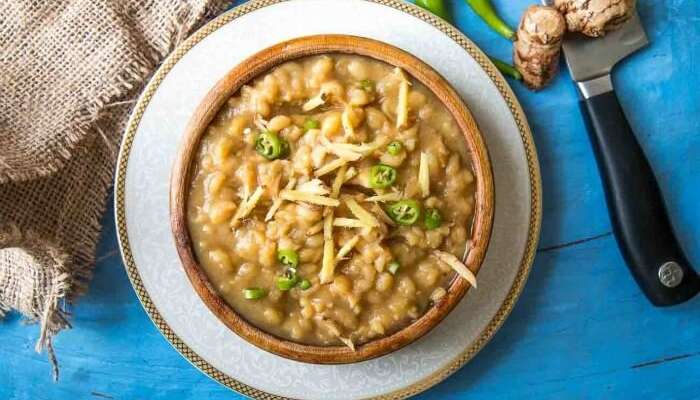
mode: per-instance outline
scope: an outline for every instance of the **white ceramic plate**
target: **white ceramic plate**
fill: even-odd
[[[121,249],[130,279],[148,314],[174,347],[203,372],[227,386],[249,396],[261,398],[289,397],[310,399],[391,397],[398,398],[418,393],[444,379],[474,356],[485,345],[509,314],[527,278],[538,239],[541,213],[539,170],[531,135],[520,106],[502,77],[484,55],[453,27],[407,3],[393,0],[298,0],[292,1],[256,0],[230,11],[208,24],[180,46],[156,73],[135,108],[121,148],[115,190],[117,223]],[[496,190],[496,216],[491,244],[479,277],[479,288],[471,291],[439,326],[416,342],[396,352],[374,360],[348,365],[326,366],[298,363],[265,352],[239,338],[214,316],[195,293],[181,267],[170,232],[168,198],[170,172],[179,141],[189,117],[207,92],[226,72],[253,53],[289,38],[322,33],[352,34],[377,39],[409,51],[437,69],[463,97],[483,131],[493,164]]]

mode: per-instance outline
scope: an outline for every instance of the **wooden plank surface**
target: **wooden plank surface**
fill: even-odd
[[[419,396],[423,399],[507,399],[516,398],[561,399],[616,398],[693,399],[700,398],[700,298],[671,309],[654,309],[643,297],[625,269],[614,241],[592,152],[578,111],[576,94],[566,72],[542,93],[532,94],[518,84],[513,85],[533,128],[542,166],[544,189],[544,216],[542,238],[532,275],[515,310],[496,337],[472,362],[435,388]],[[142,309],[130,285],[118,255],[111,207],[104,217],[105,227],[99,249],[99,260],[89,294],[80,300],[71,319],[75,328],[60,334],[55,343],[62,371],[59,383],[52,384],[47,358],[32,351],[39,328],[26,325],[13,313],[0,326],[0,399],[221,399],[240,398],[191,367],[161,336]],[[674,225],[694,265],[700,266],[700,55],[700,2],[693,0],[639,0],[640,13],[652,44],[619,67],[615,74],[619,96],[660,180]],[[458,26],[487,52],[510,60],[509,44],[488,30],[460,0],[451,0]],[[516,24],[519,14],[532,1],[520,0],[493,0],[509,23]]]

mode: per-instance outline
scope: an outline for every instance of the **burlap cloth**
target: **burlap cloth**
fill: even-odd
[[[61,329],[68,327],[69,305],[85,290],[90,277],[108,190],[111,185],[119,141],[133,103],[149,76],[175,45],[210,16],[222,10],[228,1],[221,0],[12,0],[0,4],[0,317],[13,308],[41,326],[36,350],[47,349],[56,377],[58,372],[51,339]]]

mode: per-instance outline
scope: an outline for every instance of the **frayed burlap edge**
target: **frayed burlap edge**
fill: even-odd
[[[40,334],[34,349],[40,353],[43,348],[47,349],[48,355],[52,368],[54,379],[58,379],[58,371],[56,359],[51,339],[59,330],[71,327],[67,319],[69,314],[65,308],[64,299],[71,293],[84,292],[91,275],[91,271],[86,264],[83,268],[71,270],[70,256],[64,252],[57,246],[48,245],[45,239],[33,233],[22,233],[18,226],[14,225],[9,228],[9,234],[0,238],[0,242],[4,243],[11,247],[21,248],[32,262],[45,266],[49,265],[53,274],[49,278],[52,282],[47,285],[51,290],[33,298],[29,309],[17,304],[10,305],[0,302],[0,318],[14,307],[19,306],[18,310],[29,318],[27,322],[40,322]]]
[[[90,212],[88,235],[92,240],[79,244],[75,255],[65,254],[56,246],[47,245],[46,241],[29,232],[22,232],[18,226],[10,227],[9,237],[0,238],[5,247],[15,247],[23,249],[35,262],[44,266],[51,265],[57,273],[53,276],[50,293],[41,293],[43,299],[33,298],[37,306],[31,310],[18,309],[30,323],[39,322],[41,330],[34,350],[40,353],[46,348],[54,381],[58,381],[59,371],[53,340],[56,334],[62,330],[70,327],[68,307],[81,295],[85,293],[92,276],[92,268],[95,261],[95,249],[102,229],[100,221],[105,211],[108,193],[111,186],[118,151],[116,142],[112,142],[105,132],[115,127],[109,116],[110,108],[134,103],[135,99],[121,100],[130,94],[141,90],[161,61],[195,29],[208,19],[227,9],[233,0],[217,0],[210,6],[194,12],[183,5],[172,20],[168,32],[159,39],[147,57],[136,59],[117,75],[110,86],[112,90],[97,98],[80,111],[76,119],[76,129],[60,146],[55,160],[38,169],[30,171],[10,172],[0,176],[0,184],[11,181],[20,182],[47,176],[60,171],[72,158],[78,145],[84,140],[93,140],[97,134],[110,157],[110,171],[98,174],[100,206]],[[18,305],[0,303],[0,319]],[[114,132],[114,136],[121,136],[121,132]]]

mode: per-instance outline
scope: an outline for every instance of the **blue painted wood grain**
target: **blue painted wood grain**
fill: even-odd
[[[535,136],[542,167],[544,190],[544,217],[541,244],[529,282],[515,310],[495,338],[473,361],[441,384],[418,397],[422,399],[505,399],[520,398],[553,399],[700,399],[700,299],[669,309],[652,308],[627,273],[612,236],[598,174],[577,106],[577,97],[566,71],[546,90],[535,95],[517,84],[513,86],[526,111]],[[24,325],[16,314],[0,324],[0,399],[24,400],[59,399],[221,399],[240,398],[194,369],[162,338],[141,307],[129,283],[119,258],[111,209],[106,212],[95,275],[90,291],[75,307],[72,322],[75,328],[60,334],[55,343],[61,367],[61,380],[53,385],[46,357],[32,351],[39,329]],[[656,171],[675,226],[693,263],[700,267],[700,93],[700,2],[693,0],[639,0],[639,10],[652,44],[617,68],[614,80],[631,122]],[[450,1],[459,28],[490,54],[510,60],[509,44],[486,28],[460,0]],[[513,25],[530,0],[493,0],[506,20]]]

